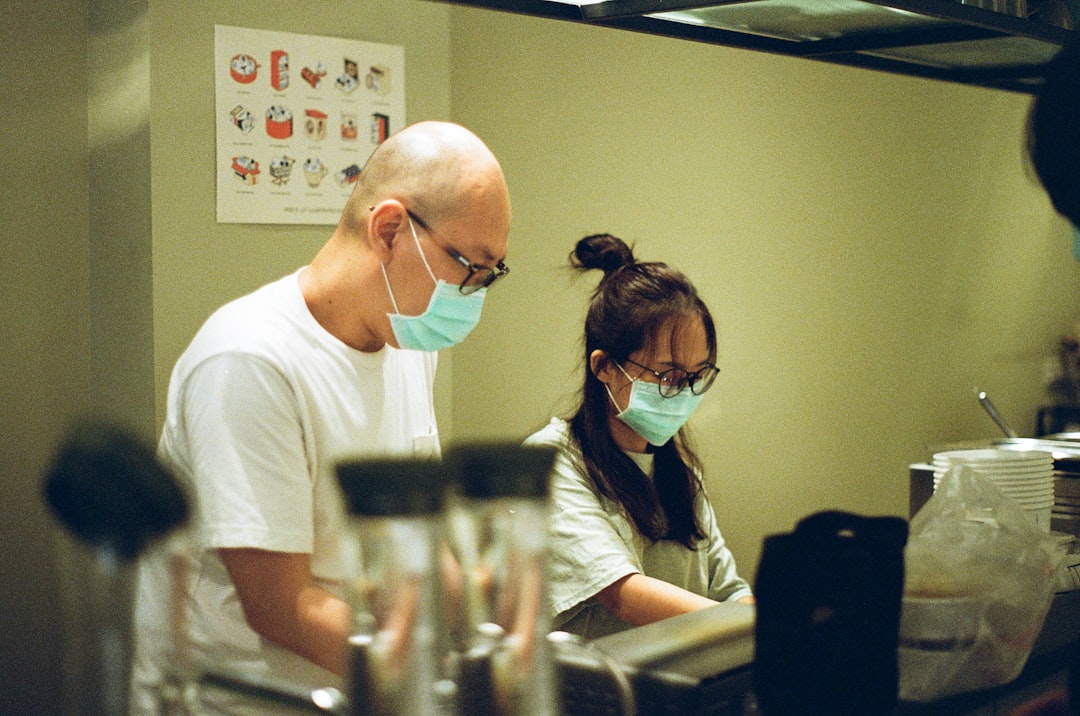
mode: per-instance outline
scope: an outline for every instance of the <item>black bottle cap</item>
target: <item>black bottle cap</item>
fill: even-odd
[[[112,548],[121,560],[132,560],[154,539],[181,525],[187,520],[189,508],[186,495],[170,471],[158,461],[152,448],[121,427],[109,423],[87,421],[77,424],[61,447],[45,478],[44,495],[47,504],[59,521],[78,538],[92,546]]]
[[[418,516],[440,512],[444,504],[446,483],[444,468],[437,460],[411,457],[384,456],[343,460],[336,465],[337,476],[344,495],[348,512],[353,515],[373,517]]]
[[[550,472],[556,455],[555,447],[522,445],[518,442],[497,442],[456,445],[448,449],[445,459],[450,476],[462,496],[477,499],[492,499],[504,497],[514,497],[543,499],[549,495]]]

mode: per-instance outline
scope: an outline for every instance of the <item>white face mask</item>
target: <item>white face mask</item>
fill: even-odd
[[[405,316],[400,313],[383,264],[381,268],[394,310],[388,315],[395,338],[402,349],[437,351],[460,343],[479,322],[487,288],[481,288],[468,295],[462,294],[458,287],[436,278],[427,262],[410,217],[409,225],[428,274],[436,285],[428,305],[424,312],[416,316]]]
[[[631,382],[630,395],[626,409],[620,411],[611,391],[605,384],[610,399],[618,412],[616,416],[652,445],[661,446],[667,443],[685,424],[701,401],[703,395],[695,394],[688,388],[671,397],[665,397],[661,395],[657,384],[649,383],[631,377],[617,362],[616,365]]]

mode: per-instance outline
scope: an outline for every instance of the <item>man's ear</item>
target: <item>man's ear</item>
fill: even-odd
[[[381,260],[388,260],[399,232],[408,222],[408,214],[403,204],[395,199],[386,199],[371,208],[368,220],[368,234],[371,247],[379,256]]]

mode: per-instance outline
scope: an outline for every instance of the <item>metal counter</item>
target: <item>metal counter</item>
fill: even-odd
[[[667,715],[749,716],[758,713],[752,689],[752,675],[754,644],[751,606],[723,605],[638,628],[590,642],[589,648],[600,651],[619,666],[633,687],[638,714],[642,716]],[[894,711],[895,716],[955,716],[973,713],[994,713],[993,706],[1007,701],[1010,696],[1021,694],[1069,668],[1080,653],[1080,590],[1057,594],[1022,674],[1009,684],[984,691],[968,693],[928,703],[900,702]],[[562,653],[558,661],[563,683],[564,713],[574,716],[621,715],[617,693],[617,684],[603,664],[585,654]]]

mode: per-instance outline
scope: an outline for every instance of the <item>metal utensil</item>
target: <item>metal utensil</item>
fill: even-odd
[[[1017,434],[1002,418],[993,404],[988,397],[986,392],[976,388],[975,391],[979,402],[991,418],[1005,434],[1009,438],[1016,438]]]
[[[211,669],[202,673],[198,680],[200,688],[204,690],[218,689],[259,700],[264,705],[273,704],[286,707],[292,712],[311,714],[333,714],[337,716],[344,716],[350,713],[347,697],[339,690],[331,687],[314,689],[307,689],[284,682],[223,669]]]

